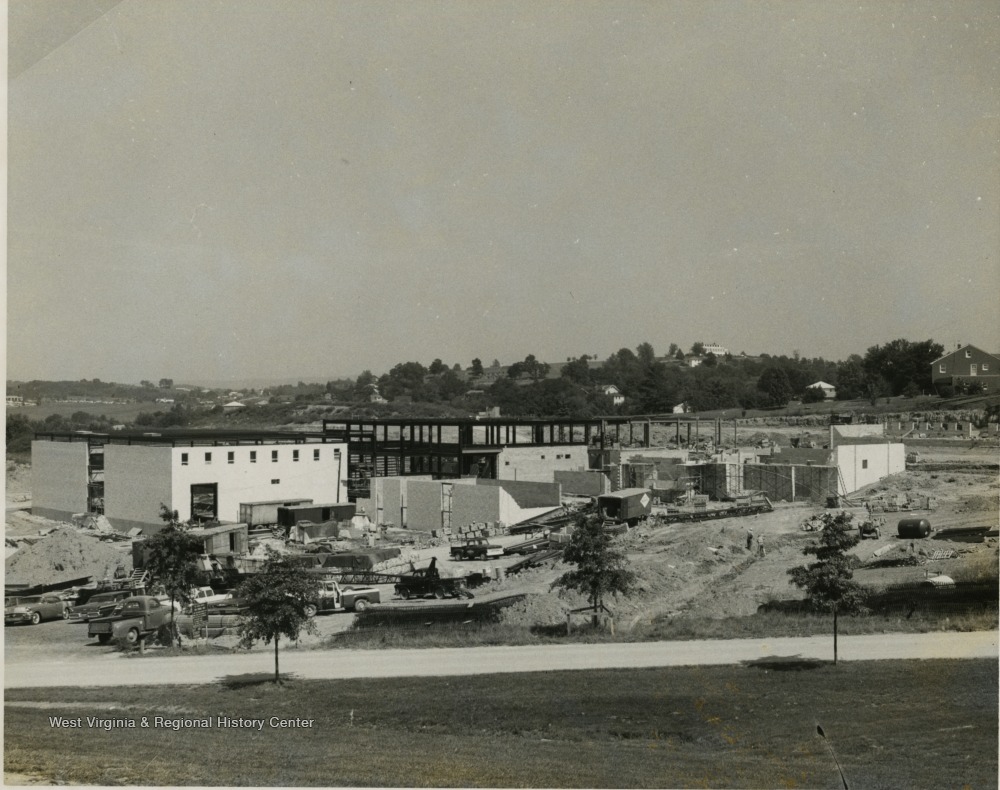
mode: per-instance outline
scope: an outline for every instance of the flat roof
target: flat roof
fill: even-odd
[[[239,445],[273,443],[337,443],[334,438],[322,433],[260,430],[219,430],[215,429],[195,430],[178,430],[163,429],[147,431],[129,430],[105,432],[77,431],[73,432],[61,431],[52,432],[38,431],[33,435],[36,440],[75,442],[90,442],[98,444],[144,444],[182,446],[209,445]]]
[[[650,494],[650,490],[645,488],[637,488],[631,488],[621,489],[617,491],[606,494],[599,495],[598,499],[614,498],[619,499],[623,499],[631,496],[635,496],[643,494]]]

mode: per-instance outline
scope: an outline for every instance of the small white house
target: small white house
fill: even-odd
[[[612,384],[604,385],[598,388],[602,394],[612,399],[613,406],[619,406],[625,402],[625,397],[621,392],[616,385]]]
[[[223,405],[223,412],[228,414],[234,412],[239,411],[245,408],[245,404],[241,402],[237,401],[232,401]]]
[[[676,405],[672,409],[672,414],[685,414],[689,412],[689,406],[685,401]]]
[[[831,384],[821,381],[819,381],[809,385],[808,389],[819,389],[823,392],[825,399],[834,399],[836,396],[836,388]]]

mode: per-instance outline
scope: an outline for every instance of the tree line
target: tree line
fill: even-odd
[[[932,394],[931,363],[943,354],[943,346],[931,340],[914,342],[901,339],[870,347],[863,356],[855,354],[842,361],[794,356],[761,354],[757,357],[703,354],[704,344],[695,343],[689,355],[672,343],[663,357],[648,342],[641,343],[634,349],[622,348],[603,360],[587,354],[568,359],[557,368],[530,355],[495,374],[500,366],[496,359],[488,371],[478,358],[466,369],[457,363],[449,367],[438,358],[428,366],[414,361],[399,363],[379,378],[366,369],[354,382],[329,382],[327,390],[335,400],[372,400],[374,395],[390,402],[447,403],[470,408],[482,405],[498,406],[505,415],[586,416],[618,412],[626,414],[666,413],[682,402],[691,412],[731,408],[754,409],[783,407],[795,398],[807,402],[823,400],[826,394],[812,385],[822,381],[835,387],[837,400],[867,399],[874,404],[879,397]],[[613,385],[626,401],[618,408],[606,388]],[[696,356],[698,365],[688,364]]]

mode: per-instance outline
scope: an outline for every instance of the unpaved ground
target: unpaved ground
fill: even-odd
[[[643,525],[622,538],[631,565],[639,577],[634,595],[609,602],[621,627],[636,627],[665,615],[715,618],[753,614],[767,600],[802,597],[800,592],[789,584],[787,570],[810,561],[802,549],[817,536],[800,528],[807,517],[824,512],[823,508],[801,503],[777,503],[774,512],[754,517],[662,526]],[[862,540],[853,551],[861,560],[871,560],[876,551],[890,546],[890,553],[909,550],[909,542],[896,538],[896,522],[907,516],[927,518],[936,530],[955,527],[996,526],[1000,523],[1000,484],[995,468],[1000,457],[997,448],[971,442],[956,442],[954,446],[920,449],[921,464],[935,466],[931,472],[917,466],[857,493],[856,497],[908,493],[933,495],[937,501],[934,511],[884,513],[885,523],[880,540]],[[998,551],[996,538],[980,544],[932,540],[917,541],[914,546],[920,564],[912,567],[857,571],[856,580],[871,586],[922,580],[926,575],[945,574],[959,580],[995,577],[998,571]],[[519,585],[534,594],[526,604],[510,609],[507,620],[523,624],[564,624],[567,611],[587,604],[581,596],[561,591],[548,592],[550,584],[567,568],[558,564],[549,569],[532,571],[526,578],[504,582],[510,590]],[[765,557],[744,548],[747,527],[765,538]],[[864,507],[845,507],[859,522],[868,517]],[[935,551],[952,550],[956,556],[948,559],[931,559]]]
[[[712,618],[753,613],[766,600],[798,597],[798,591],[788,583],[787,569],[808,562],[801,549],[816,536],[800,528],[807,517],[823,512],[822,508],[800,503],[776,503],[774,512],[741,519],[734,518],[693,524],[657,525],[654,520],[633,530],[620,540],[639,579],[634,594],[609,603],[622,627],[638,627],[660,616],[680,614]],[[881,540],[863,540],[854,551],[862,560],[869,560],[876,550],[889,546],[906,549],[909,545],[895,537],[897,520],[910,515],[928,518],[935,529],[966,526],[996,526],[1000,520],[1000,484],[996,470],[998,450],[980,443],[956,441],[954,446],[920,448],[921,464],[857,493],[861,495],[916,493],[933,495],[938,502],[934,511],[887,513]],[[552,588],[552,584],[567,568],[557,562],[491,583],[476,590],[477,598],[528,592],[528,600],[505,611],[508,622],[526,625],[564,624],[567,611],[587,604],[580,595]],[[980,544],[922,541],[917,549],[920,566],[858,572],[858,579],[873,585],[921,579],[929,572],[945,573],[957,579],[997,575],[997,543],[994,538]],[[24,512],[7,512],[7,534],[37,534],[39,529],[57,524]],[[8,466],[8,492],[28,493],[29,468]],[[455,564],[461,572],[472,570],[469,563],[448,563],[446,546],[417,552],[424,560],[436,554],[443,573]],[[765,538],[765,557],[744,548],[747,527]],[[338,615],[322,618],[324,634],[349,626],[350,616]],[[954,549],[953,559],[933,560],[929,557],[935,550]],[[867,517],[863,507],[847,508],[859,521]],[[383,600],[392,600],[391,587],[383,591]]]

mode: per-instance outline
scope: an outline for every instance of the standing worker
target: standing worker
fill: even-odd
[[[765,553],[764,536],[762,534],[757,537],[758,555],[760,557],[764,557]]]

